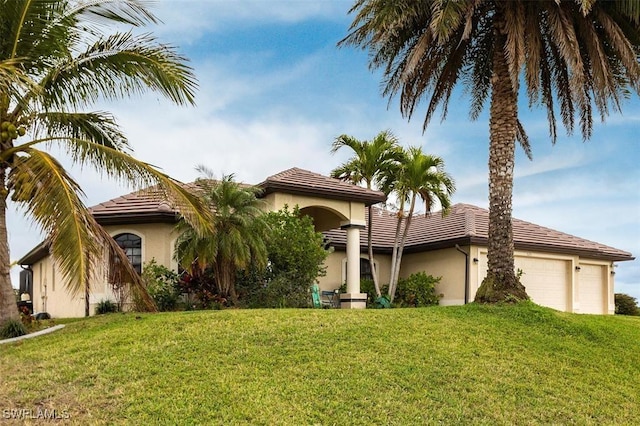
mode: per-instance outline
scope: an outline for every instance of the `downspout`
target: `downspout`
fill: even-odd
[[[468,304],[469,281],[469,254],[463,250],[462,250],[458,244],[455,245],[456,250],[463,254],[465,257],[465,277],[464,298],[464,305]]]

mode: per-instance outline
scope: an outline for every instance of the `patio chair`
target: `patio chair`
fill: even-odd
[[[320,290],[318,284],[313,284],[311,288],[311,292],[313,308],[321,308],[322,304],[320,294]]]
[[[339,307],[339,294],[337,290],[323,290],[321,293],[321,301],[324,306],[328,307],[335,308]]]

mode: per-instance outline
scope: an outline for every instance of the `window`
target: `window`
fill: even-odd
[[[142,249],[141,238],[134,234],[128,233],[124,233],[116,236],[114,238],[117,244],[123,249],[132,265],[137,272],[141,274],[142,260]]]
[[[373,275],[369,260],[368,258],[362,257],[360,259],[360,280],[373,280]],[[346,257],[342,259],[342,281],[346,283],[347,271],[347,259]],[[374,264],[377,270],[379,265],[375,259]]]
[[[365,258],[361,258],[360,261],[360,279],[363,280],[373,280],[373,276],[369,259]]]

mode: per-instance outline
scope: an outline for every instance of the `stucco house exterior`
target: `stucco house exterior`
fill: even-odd
[[[326,261],[327,275],[318,279],[322,290],[333,290],[347,282],[347,294],[341,294],[341,306],[345,308],[365,307],[366,295],[360,293],[359,280],[371,274],[367,257],[366,226],[367,206],[385,201],[385,194],[353,185],[299,168],[293,168],[269,177],[259,184],[267,210],[276,211],[287,205],[299,207],[302,212],[313,217],[316,229],[324,234],[334,249]],[[514,218],[515,265],[522,273],[521,280],[533,301],[541,305],[568,312],[599,314],[614,314],[614,267],[616,262],[635,259],[630,253]],[[455,305],[471,302],[486,273],[487,261],[488,210],[467,204],[456,204],[445,218],[438,213],[414,217],[405,249],[400,276],[405,277],[420,271],[442,278],[436,289],[442,296],[441,305]],[[135,267],[140,270],[146,262],[152,259],[173,269],[177,267],[172,255],[177,236],[174,229],[178,216],[172,207],[147,192],[134,192],[94,206],[91,211],[97,220],[125,250]],[[67,293],[59,271],[52,261],[46,245],[40,244],[19,260],[36,311],[46,311],[55,317],[84,316],[84,297],[71,298]],[[382,284],[388,281],[396,219],[395,214],[374,207],[373,220],[373,240],[376,270]],[[115,298],[106,281],[92,283],[90,301],[92,314],[99,300]]]

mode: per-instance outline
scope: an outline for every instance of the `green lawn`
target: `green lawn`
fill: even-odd
[[[589,316],[559,313],[529,304],[501,307],[476,306],[354,311],[340,310],[234,310],[155,314],[114,314],[67,324],[63,330],[45,336],[0,346],[0,417],[5,409],[54,410],[67,413],[74,424],[193,424],[433,424],[640,424],[640,317]]]

